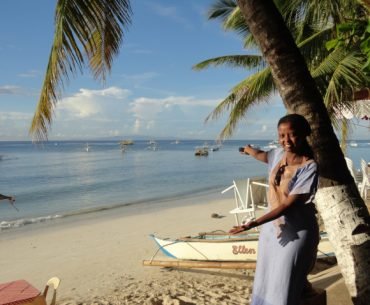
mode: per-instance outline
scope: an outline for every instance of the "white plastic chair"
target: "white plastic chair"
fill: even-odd
[[[367,192],[370,188],[370,183],[369,178],[368,167],[367,162],[363,159],[361,159],[361,164],[362,180],[359,185],[359,188],[361,196],[365,201],[367,198]]]
[[[263,197],[262,192],[255,192],[256,187],[260,188],[263,180],[262,178],[250,178],[246,179],[238,180],[233,180],[233,184],[221,192],[223,194],[230,190],[234,190],[234,195],[235,203],[236,207],[228,212],[231,214],[234,214],[235,217],[236,225],[240,225],[238,214],[244,214],[241,223],[245,223],[256,218],[256,210],[257,206],[263,208],[267,207],[266,200],[263,202],[259,200],[262,196],[265,200],[266,198],[265,194]]]
[[[32,302],[24,304],[25,305],[57,305],[56,304],[57,290],[59,286],[60,282],[60,279],[57,277],[51,277],[47,282],[43,292],[42,295],[41,295]],[[48,293],[49,287],[52,287],[53,291],[50,302],[49,304],[47,303],[47,299]]]
[[[268,209],[267,192],[269,186],[267,183],[266,178],[256,178],[251,180],[251,197],[252,205],[257,209]]]

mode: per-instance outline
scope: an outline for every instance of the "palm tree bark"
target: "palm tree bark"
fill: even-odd
[[[272,0],[237,0],[251,32],[259,45],[262,53],[271,67],[272,74],[285,106],[289,113],[298,113],[304,116],[310,123],[312,130],[311,143],[320,172],[319,187],[316,197],[318,209],[336,253],[337,259],[354,304],[370,304],[370,279],[368,272],[370,265],[370,237],[369,214],[345,162],[344,157],[321,96],[303,58],[281,16]]]

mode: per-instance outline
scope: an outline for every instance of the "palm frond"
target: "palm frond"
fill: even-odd
[[[324,94],[324,102],[332,119],[334,125],[337,129],[339,125],[338,119],[335,116],[336,110],[343,107],[351,109],[353,105],[353,93],[360,88],[367,86],[369,83],[369,78],[361,69],[362,66],[365,59],[363,54],[354,52],[348,52],[348,50],[338,48],[328,55],[322,62],[319,67],[312,72],[319,89]]]
[[[236,32],[240,34],[244,37],[251,34],[250,33],[249,28],[242,13],[241,12],[239,7],[236,7],[227,17],[223,22],[223,26],[225,30],[231,30]]]
[[[224,65],[232,67],[255,69],[256,68],[261,68],[265,67],[266,63],[261,55],[229,55],[227,56],[223,56],[210,59],[201,62],[193,66],[193,70],[202,70],[208,68],[212,66],[216,67],[219,66]]]
[[[213,3],[208,11],[208,19],[220,19],[223,21],[233,12],[236,7],[238,7],[236,1],[234,0],[216,0],[214,4]]]
[[[88,61],[95,79],[100,78],[104,81],[107,73],[111,68],[111,63],[114,56],[118,54],[123,35],[123,30],[130,22],[131,9],[128,0],[58,0],[55,19],[55,32],[44,81],[39,100],[30,128],[30,132],[36,140],[47,139],[47,133],[53,117],[53,111],[64,87],[64,83],[69,80],[70,75],[75,75],[78,71],[82,72],[83,65]]]
[[[269,96],[274,92],[275,86],[272,77],[270,68],[266,68],[263,70],[254,74],[241,82],[232,89],[232,93],[224,100],[210,113],[206,119],[206,122],[212,120],[219,118],[221,114],[230,111],[226,124],[221,132],[219,137],[223,139],[231,136],[241,118],[245,116],[249,109],[253,106],[267,101]]]

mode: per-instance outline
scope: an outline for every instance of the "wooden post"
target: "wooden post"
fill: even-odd
[[[180,260],[163,260],[165,261],[157,260],[143,260],[143,265],[146,266],[168,267],[187,268],[207,268],[230,269],[256,269],[256,262],[240,262],[206,261],[202,261]]]

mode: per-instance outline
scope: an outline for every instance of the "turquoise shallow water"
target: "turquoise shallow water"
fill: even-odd
[[[214,191],[216,193],[230,185],[234,179],[265,175],[267,166],[238,153],[238,147],[250,142],[264,148],[269,141],[246,141],[226,141],[219,151],[210,152],[208,157],[194,157],[195,148],[204,144],[204,141],[181,141],[177,145],[172,141],[157,141],[157,150],[148,149],[148,141],[136,141],[122,154],[117,141],[101,141],[89,142],[89,152],[86,151],[86,142],[50,142],[39,147],[29,142],[0,142],[0,193],[15,195],[19,213],[3,200],[0,205],[0,231],[16,227],[93,210],[97,211],[123,205],[151,202],[154,204],[162,199],[185,197],[204,192]],[[355,167],[359,168],[361,158],[370,159],[370,141],[358,141],[358,147],[349,147],[348,154],[354,161]]]

